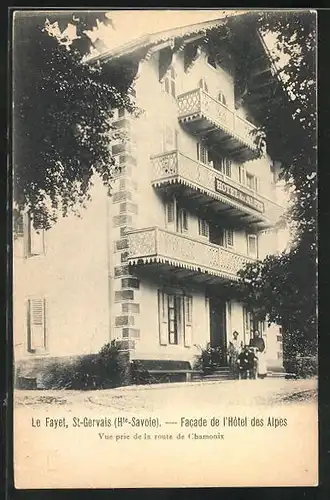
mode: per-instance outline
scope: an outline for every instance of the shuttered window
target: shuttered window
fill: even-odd
[[[242,184],[245,184],[245,170],[244,166],[239,166],[238,169],[239,178],[239,182]]]
[[[13,218],[13,226],[14,232],[16,237],[23,237],[24,235],[24,216],[21,212],[21,214],[15,212]]]
[[[180,232],[187,232],[188,230],[188,217],[187,210],[184,208],[180,208],[178,211],[178,226],[177,231]]]
[[[165,153],[177,149],[177,143],[178,135],[177,130],[176,130],[172,127],[168,125],[166,125],[162,128],[161,139],[161,152]]]
[[[192,296],[185,296],[184,299],[184,313],[185,317],[184,334],[184,345],[189,348],[192,344],[193,324],[192,309],[193,299],[192,301]]]
[[[218,101],[224,105],[226,106],[227,104],[226,98],[223,92],[221,91],[219,91],[218,94]]]
[[[205,145],[201,143],[197,143],[197,158],[201,163],[208,164],[209,158],[208,151]]]
[[[250,257],[257,258],[258,251],[257,244],[257,236],[255,235],[247,235],[247,246],[248,254]]]
[[[199,233],[200,235],[208,238],[209,236],[209,227],[208,222],[203,219],[199,219]]]
[[[159,337],[160,345],[168,345],[168,297],[166,293],[160,290],[158,292],[159,315]]]
[[[191,296],[185,296],[174,293],[169,294],[161,290],[158,291],[159,315],[159,336],[161,345],[167,345],[169,344],[176,345],[184,343],[185,347],[190,347],[192,343],[193,321],[192,310],[193,301]]]
[[[41,352],[45,351],[46,347],[46,300],[43,298],[34,298],[28,300],[27,307],[27,312],[28,348],[28,352]]]
[[[168,295],[168,324],[169,344],[178,344],[178,323],[180,311],[179,302],[181,298],[174,295]]]
[[[233,229],[227,229],[226,232],[226,240],[227,246],[229,246],[233,247],[234,245],[234,233]]]
[[[258,179],[256,176],[249,173],[246,173],[246,185],[251,189],[255,191],[258,191]]]
[[[203,78],[201,79],[200,79],[199,83],[199,87],[207,93],[208,93],[208,86],[205,79]]]
[[[176,96],[176,78],[175,71],[173,67],[170,67],[166,73],[162,81],[162,88],[164,92],[171,95],[175,98]]]

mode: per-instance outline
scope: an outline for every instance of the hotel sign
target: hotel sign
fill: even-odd
[[[243,191],[240,190],[224,182],[220,178],[215,178],[215,190],[228,196],[260,212],[264,212],[264,204],[252,196]]]

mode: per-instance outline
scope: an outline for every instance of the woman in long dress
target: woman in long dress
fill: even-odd
[[[259,351],[257,355],[258,357],[258,377],[263,379],[264,378],[267,376],[267,363],[265,350],[262,352]]]

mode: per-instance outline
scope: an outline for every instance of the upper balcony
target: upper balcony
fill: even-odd
[[[212,167],[190,158],[176,150],[158,155],[152,157],[153,170],[152,179],[153,186],[158,189],[176,192],[185,197],[187,203],[191,202],[198,208],[207,209],[216,215],[221,215],[235,219],[238,224],[245,225],[254,224],[261,229],[273,226],[283,213],[283,208],[273,201],[251,189],[227,177]]]
[[[245,263],[254,261],[253,259],[211,243],[197,240],[179,233],[175,233],[155,227],[134,230],[127,233],[129,249],[128,263],[136,268],[142,267],[158,274],[173,272],[175,278],[189,279],[198,283],[217,284],[226,280],[237,280],[237,273]]]
[[[225,105],[215,99],[200,88],[198,88],[178,96],[177,100],[178,104],[178,117],[181,124],[194,134],[208,135],[211,141],[219,144],[223,150],[233,157],[241,161],[247,161],[258,157],[258,150],[253,133],[257,129],[254,125],[239,116]]]

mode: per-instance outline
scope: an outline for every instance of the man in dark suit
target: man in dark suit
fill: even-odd
[[[263,352],[265,349],[265,343],[258,330],[257,329],[254,333],[253,338],[250,339],[249,347],[256,347],[259,352]]]

